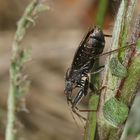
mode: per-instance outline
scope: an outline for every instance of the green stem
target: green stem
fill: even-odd
[[[99,98],[99,96],[98,95],[94,95],[90,97],[89,102],[89,109],[91,110],[95,110],[94,112],[90,112],[88,113],[88,117],[86,125],[85,134],[84,139],[87,140],[91,140],[95,139],[95,137],[97,133],[96,120],[97,120],[96,115],[97,115],[96,111],[98,106]],[[108,6],[108,0],[104,1],[106,0],[100,0],[97,13],[96,20],[96,25],[100,26],[98,27],[103,27],[103,25],[104,21]],[[97,87],[99,87],[99,74],[93,74],[95,75],[91,75],[91,83],[92,83]],[[94,66],[95,69],[99,67],[99,60],[97,60],[95,65]]]
[[[23,62],[23,53],[22,53],[20,45],[25,35],[26,31],[31,24],[31,22],[35,22],[34,21],[35,16],[42,10],[38,11],[37,7],[38,8],[39,7],[41,3],[37,0],[33,0],[27,7],[23,15],[19,21],[18,24],[14,39],[12,46],[12,55],[10,69],[9,74],[10,72],[10,86],[8,98],[8,104],[7,102],[8,107],[7,118],[6,135],[5,133],[6,140],[14,140],[15,138],[16,130],[15,126],[16,116],[16,109],[17,97],[20,92],[21,84],[20,86],[18,79],[19,81],[19,76],[22,76],[22,72],[21,71],[24,63]],[[46,10],[45,8],[44,10]]]
[[[122,124],[119,126],[117,128],[109,124],[104,117],[103,110],[104,105],[106,101],[115,96],[118,87],[118,83],[120,83],[121,79],[120,77],[113,76],[109,67],[110,61],[112,58],[113,57],[119,58],[120,60],[124,60],[124,53],[121,55],[117,53],[113,53],[107,60],[106,69],[105,69],[103,81],[103,86],[107,86],[106,87],[100,94],[101,94],[99,106],[98,115],[98,128],[100,139],[101,140],[119,140],[123,131],[124,125],[125,124]],[[119,47],[123,47],[126,42],[128,36],[128,32],[130,28],[130,22],[132,18],[133,12],[135,8],[136,2],[136,0],[132,0],[128,2],[127,0],[122,0],[117,16],[116,21],[114,27],[112,41],[111,49],[113,50],[119,48]],[[119,92],[123,95],[122,91],[119,90]],[[119,99],[122,101],[122,98]],[[131,93],[133,94],[132,90]],[[130,78],[129,76],[127,77]],[[129,73],[127,74],[129,75]],[[124,98],[126,98],[125,96]],[[128,84],[127,85],[128,87]]]
[[[7,118],[8,122],[7,120],[6,136],[6,140],[14,140],[15,138],[14,126],[15,118],[15,94],[14,96],[15,91],[13,85],[10,85],[8,100],[8,111]]]
[[[109,0],[99,0],[99,4],[97,12],[96,21],[96,25],[101,26],[99,27],[103,27],[105,17],[107,12]]]

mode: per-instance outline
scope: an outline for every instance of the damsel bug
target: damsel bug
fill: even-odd
[[[97,58],[96,56],[100,55],[103,51],[105,45],[105,41],[104,36],[108,36],[109,35],[104,35],[101,29],[95,26],[95,27],[89,30],[85,37],[80,44],[74,56],[74,58],[70,68],[67,70],[65,78],[65,88],[64,92],[67,98],[67,102],[71,104],[72,106],[72,111],[81,117],[76,111],[75,109],[77,104],[82,98],[88,94],[89,82],[89,78],[88,74],[91,73],[92,68]],[[76,96],[72,99],[72,91],[76,88],[78,88],[78,92]]]
[[[75,108],[76,109],[80,111],[76,106],[81,99],[88,94],[88,91],[89,87],[95,88],[93,87],[95,86],[90,84],[92,83],[89,83],[89,78],[88,74],[92,72],[91,71],[95,63],[96,59],[103,55],[110,54],[119,50],[117,49],[102,54],[105,44],[105,36],[107,37],[111,37],[111,35],[107,35],[103,34],[102,30],[99,28],[95,26],[96,27],[91,28],[88,32],[84,38],[81,42],[75,53],[74,58],[72,62],[71,67],[67,69],[65,77],[65,88],[64,92],[67,98],[67,102],[71,104],[72,110],[76,115],[84,119],[85,121],[85,118],[76,112]],[[72,96],[72,91],[76,88],[79,90],[77,94],[73,99]],[[135,42],[131,42],[131,43],[125,46],[118,49],[122,49],[130,46],[136,44]],[[101,68],[103,67],[98,67]]]
[[[76,52],[75,53],[74,58],[71,65],[68,69],[66,73],[65,80],[65,88],[64,92],[67,98],[67,102],[71,104],[72,110],[72,111],[80,117],[84,119],[86,119],[77,113],[75,109],[79,110],[76,106],[81,99],[88,94],[88,88],[90,87],[89,78],[88,74],[91,73],[92,68],[96,61],[96,59],[103,55],[110,54],[119,50],[120,49],[128,47],[135,45],[137,45],[137,42],[140,36],[139,30],[140,20],[139,16],[136,22],[135,29],[134,27],[134,32],[132,35],[130,43],[127,42],[126,46],[110,51],[111,52],[102,53],[105,45],[105,38],[103,37],[107,36],[110,37],[110,35],[105,35],[100,28],[96,27],[90,29],[80,44]],[[77,96],[73,97],[73,93],[72,93],[75,88],[79,89],[78,90]],[[131,59],[131,56],[134,52],[135,47],[134,49],[133,47],[131,52],[130,57]]]

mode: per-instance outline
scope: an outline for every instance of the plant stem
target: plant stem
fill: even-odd
[[[10,85],[8,99],[7,105],[8,105],[7,119],[6,134],[5,133],[6,140],[13,140],[15,139],[16,131],[17,131],[15,127],[16,117],[16,111],[17,95],[20,94],[20,90],[21,86],[19,83],[19,77],[21,80],[22,76],[22,68],[24,63],[23,62],[23,52],[20,46],[21,43],[25,35],[26,31],[31,24],[31,22],[35,22],[34,21],[35,16],[41,11],[37,11],[38,6],[42,3],[39,2],[39,0],[33,0],[26,8],[24,13],[22,17],[20,19],[17,26],[17,30],[15,34],[14,40],[12,46],[12,53],[10,69],[9,74],[10,72]]]
[[[99,98],[99,96],[97,95],[92,95],[89,100],[89,109],[92,110],[96,110],[93,112],[89,112],[88,115],[88,119],[87,119],[85,132],[84,139],[87,140],[94,140],[97,134],[97,129],[96,125],[97,121],[96,115],[97,115],[96,111],[98,106]],[[108,2],[109,2],[108,0],[104,1],[105,0],[100,0],[99,3],[96,19],[96,25],[100,26],[98,27],[103,27],[103,25],[104,21],[108,6]],[[95,85],[97,87],[99,87],[99,74],[93,74],[95,75],[91,75],[91,83]],[[94,66],[95,69],[99,67],[99,61],[98,58]],[[92,94],[94,94],[93,92]]]
[[[99,0],[99,4],[97,13],[96,18],[96,25],[101,26],[99,27],[103,27],[105,17],[107,12],[109,0]]]
[[[115,53],[110,56],[107,60],[106,68],[104,74],[103,82],[103,86],[107,86],[106,87],[101,93],[98,113],[98,128],[99,132],[100,140],[119,140],[123,131],[124,126],[125,122],[119,126],[117,127],[115,127],[109,124],[104,117],[103,110],[104,105],[106,101],[115,96],[118,91],[124,96],[120,97],[122,96],[119,96],[119,100],[121,101],[125,101],[124,100],[122,97],[124,97],[126,100],[128,93],[128,91],[125,95],[123,94],[124,91],[120,87],[119,83],[123,83],[121,81],[125,79],[119,77],[113,76],[109,67],[110,60],[114,57],[118,58],[121,61],[125,60],[125,56],[124,52],[120,52],[122,53]],[[114,27],[112,41],[111,49],[113,50],[118,48],[121,47],[125,46],[128,36],[128,32],[130,28],[130,25],[134,9],[135,9],[136,1],[137,0],[132,0],[128,2],[127,0],[122,0],[117,16],[116,21]],[[126,68],[128,69],[128,72],[127,80],[128,78],[130,81],[130,77],[135,79],[133,82],[135,81],[135,85],[137,85],[138,83],[138,79],[137,81],[134,75],[134,74],[138,73],[137,69],[138,67],[136,64],[138,61],[134,59],[133,58],[134,62],[131,62],[133,68],[137,71],[133,73],[129,72],[130,71],[132,70],[131,66]],[[128,86],[127,81],[123,81],[125,82],[124,86],[125,85],[127,84],[126,88],[128,88]],[[131,89],[131,94],[135,94],[134,93]],[[134,66],[135,64],[135,68],[134,68],[133,63],[135,63]],[[131,73],[134,76],[130,76]],[[130,84],[133,81],[129,82],[129,83]],[[131,86],[129,84],[129,86],[130,88]],[[135,88],[137,86],[133,87]],[[138,76],[140,73],[140,71],[139,73]]]

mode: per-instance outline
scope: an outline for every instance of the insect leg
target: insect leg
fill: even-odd
[[[82,79],[81,82],[82,82],[80,86],[82,88],[80,90],[74,99],[72,103],[72,107],[75,107],[77,103],[81,100],[83,96],[86,96],[88,92],[89,82],[89,78],[87,77],[84,82],[84,84]]]
[[[71,107],[73,112],[80,118],[84,120],[85,122],[86,120],[86,118],[82,116],[82,115],[77,112],[78,110],[79,112],[79,108],[76,107],[76,105],[82,98],[85,94],[84,95],[85,91],[84,93],[85,89],[84,91],[85,87],[88,87],[85,85],[89,83],[86,82],[88,82],[87,77],[85,81],[83,80],[81,80],[79,84],[78,83],[77,87],[81,88],[77,95],[76,96],[72,102],[72,99],[69,99],[70,104],[71,102],[72,107]],[[88,88],[87,89],[88,91]]]
[[[103,35],[106,37],[112,37],[112,35],[106,34]]]
[[[84,92],[83,87],[78,93],[72,102],[72,107],[73,109],[82,98],[84,96]]]
[[[95,74],[99,73],[104,70],[104,66],[105,68],[104,64],[103,66],[99,66],[99,68],[98,68],[94,71],[89,74]]]
[[[100,66],[94,71],[89,74],[97,74],[104,70],[104,66],[105,67],[103,64],[102,66]],[[89,83],[89,87],[93,92],[94,90],[96,94],[98,90],[96,86],[93,85],[95,84]]]

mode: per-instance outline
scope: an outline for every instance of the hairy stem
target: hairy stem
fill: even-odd
[[[5,133],[6,140],[13,140],[15,139],[16,131],[17,131],[15,127],[16,115],[16,109],[17,97],[21,90],[21,83],[18,81],[23,79],[22,71],[23,65],[25,61],[24,60],[24,52],[21,48],[20,45],[25,35],[26,31],[31,24],[33,22],[34,22],[35,17],[38,13],[40,11],[37,11],[38,6],[41,4],[38,0],[33,0],[26,8],[24,13],[23,15],[20,19],[18,23],[17,28],[13,42],[12,47],[12,53],[10,69],[9,74],[10,72],[10,85],[8,97],[8,107],[7,118],[6,135]]]
[[[107,60],[106,68],[104,73],[103,84],[101,84],[107,88],[104,88],[101,93],[98,113],[98,128],[100,140],[119,140],[123,131],[123,129],[125,122],[124,122],[118,126],[116,127],[107,122],[106,118],[104,117],[103,108],[106,102],[107,101],[112,98],[116,96],[116,92],[118,92],[119,90],[122,96],[124,91],[123,91],[121,86],[120,85],[124,79],[117,76],[112,75],[111,69],[109,67],[110,61],[112,58],[116,58],[123,63],[123,60],[125,60],[125,53],[120,50],[119,53],[115,53],[110,56]],[[128,36],[128,32],[130,28],[130,25],[134,9],[135,9],[136,1],[137,0],[126,1],[128,0],[122,0],[117,16],[116,21],[114,27],[112,41],[111,50],[117,49],[117,48],[125,46],[127,41]],[[127,79],[134,78],[135,78],[134,73],[130,73],[129,70],[133,69],[131,68],[127,67],[128,71],[127,75]],[[120,95],[119,101],[121,101],[124,103],[126,103]],[[136,80],[135,82],[136,86],[138,84],[138,80],[134,79]],[[126,95],[128,95],[128,91],[123,98],[127,98]],[[127,84],[127,87],[125,88],[128,88],[128,86],[127,82],[125,81],[126,83],[123,85]],[[131,89],[131,94],[135,94],[134,93]],[[136,66],[136,64],[135,62],[131,62],[131,63],[135,63],[134,65]],[[130,74],[134,75],[131,78]],[[113,114],[108,114],[109,117],[109,115],[111,116]],[[135,85],[134,89],[136,87]],[[130,83],[133,81],[129,82]]]

